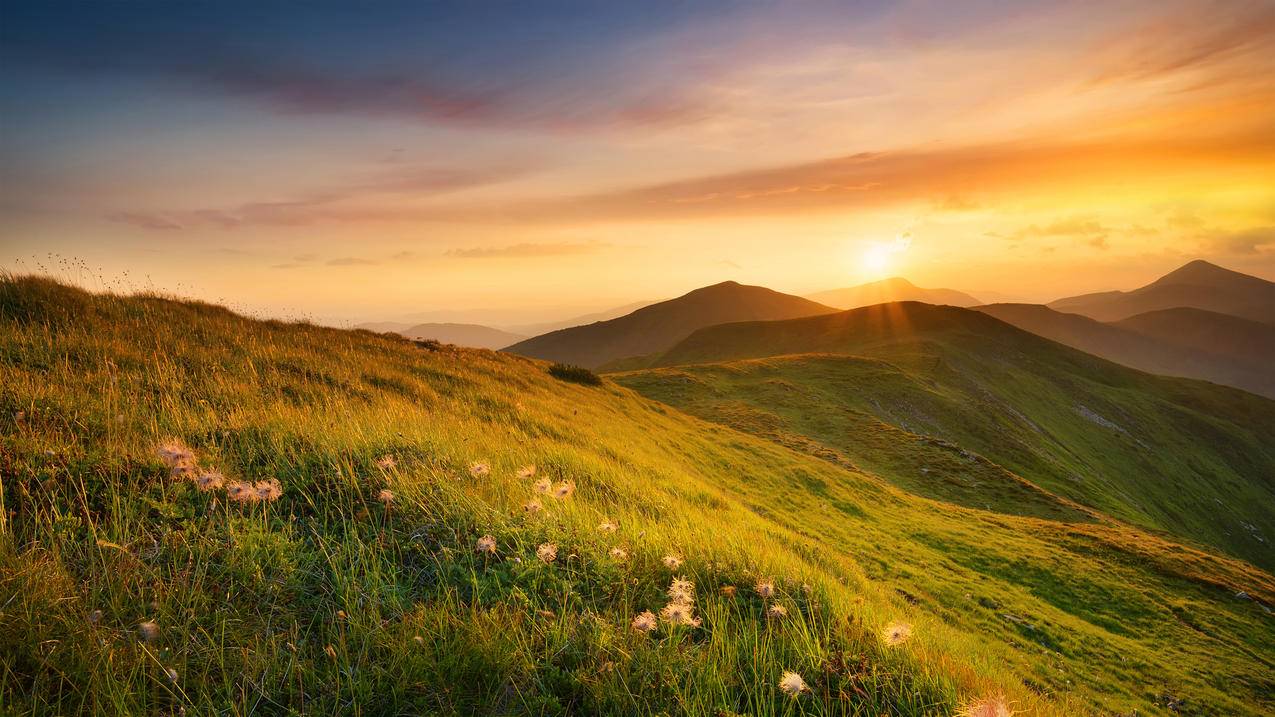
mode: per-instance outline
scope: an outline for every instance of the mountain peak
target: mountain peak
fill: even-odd
[[[1220,280],[1224,281],[1238,277],[1249,278],[1245,275],[1222,267],[1202,259],[1196,259],[1163,276],[1152,284],[1191,283],[1211,282]]]

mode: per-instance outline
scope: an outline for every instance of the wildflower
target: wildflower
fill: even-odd
[[[413,637],[413,641],[417,644],[423,646],[425,642],[424,638],[419,635]]]
[[[477,539],[475,546],[476,551],[481,553],[496,554],[496,539],[490,535],[484,535]]]
[[[699,627],[701,624],[701,619],[693,616],[694,607],[691,605],[679,602],[670,602],[661,610],[660,617],[672,625],[683,625],[693,627]]]
[[[347,613],[343,610],[338,610],[336,614],[337,621],[345,621],[348,617]]]
[[[393,491],[387,488],[385,489],[381,489],[378,494],[377,499],[385,505],[389,506],[394,503],[396,497]]]
[[[781,691],[790,696],[795,698],[809,689],[803,679],[798,673],[791,671],[784,671],[779,682],[779,687]]]
[[[324,651],[330,659],[335,660],[337,659],[337,654],[335,648],[331,644],[325,645]]]
[[[556,499],[564,499],[569,497],[575,492],[575,484],[571,482],[565,482],[565,481],[558,484],[554,489],[553,494]]]
[[[534,514],[538,513],[543,509],[540,501],[534,499],[524,504],[524,511],[529,514]]]
[[[518,470],[517,475],[520,479],[528,479],[534,476],[536,472],[536,467],[533,465],[527,465],[522,467]]]
[[[156,450],[162,462],[170,468],[174,468],[183,465],[191,465],[196,461],[193,451],[177,440],[171,439],[161,443]]]
[[[621,547],[613,547],[609,552],[610,557],[616,560],[621,561],[626,560],[628,556],[627,551]]]
[[[668,596],[672,601],[688,605],[693,604],[695,600],[694,592],[695,588],[693,582],[684,578],[675,577],[671,582],[667,592]]]
[[[390,470],[395,468],[397,464],[395,458],[391,455],[387,454],[376,460],[375,464],[380,468],[384,470]]]
[[[888,625],[882,632],[882,639],[887,646],[895,646],[907,641],[910,637],[912,630],[912,626],[907,623],[896,621]]]
[[[479,478],[484,477],[490,474],[490,466],[488,463],[479,461],[480,462],[473,462],[469,467],[470,474],[475,478]]]
[[[769,606],[766,613],[768,618],[775,619],[781,619],[787,616],[788,612],[786,608],[780,604],[776,603]]]
[[[179,675],[175,669],[171,668],[166,668],[165,671],[166,675],[170,682],[176,683],[178,679]]]
[[[225,482],[225,478],[220,472],[213,470],[205,470],[198,474],[194,480],[197,487],[200,491],[209,492],[221,488]]]
[[[647,610],[640,613],[634,617],[631,623],[631,627],[636,631],[644,633],[648,633],[655,630],[657,626],[657,621],[656,617],[651,611]]]
[[[990,697],[970,703],[964,706],[960,713],[961,717],[1011,717],[1014,713],[1003,694],[998,693]]]
[[[613,533],[618,529],[618,525],[613,522],[608,521],[601,523],[598,527],[599,531],[609,533]]]
[[[103,615],[103,611],[99,609],[95,609],[89,614],[88,619],[91,624],[97,624],[102,619]]]
[[[145,642],[152,643],[158,639],[159,633],[159,627],[154,621],[145,621],[138,624],[139,635]]]
[[[236,482],[227,486],[227,496],[229,499],[239,503],[250,503],[257,500],[258,496],[254,488],[250,483],[244,482]]]
[[[734,599],[736,595],[736,587],[732,585],[725,585],[720,588],[719,591],[722,596],[730,599]]]
[[[548,478],[542,478],[533,483],[533,488],[537,493],[548,494],[552,489],[552,481]]]
[[[755,589],[759,596],[766,600],[773,598],[776,594],[776,590],[773,581],[767,578],[759,580],[756,584]]]
[[[253,486],[258,500],[267,502],[271,502],[282,496],[282,490],[280,482],[276,479],[272,479],[265,481],[259,481]]]
[[[808,583],[802,583],[800,588],[804,594],[809,595],[813,594],[813,587]]]
[[[557,559],[557,546],[552,543],[543,543],[537,549],[537,556],[543,563],[551,563]]]
[[[665,566],[671,570],[676,569],[681,566],[683,561],[679,555],[669,554],[663,557],[662,561]]]

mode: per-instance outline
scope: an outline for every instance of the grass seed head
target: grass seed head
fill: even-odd
[[[280,483],[276,478],[263,481],[258,481],[253,487],[258,500],[266,502],[272,502],[281,497],[283,492]]]
[[[785,671],[780,678],[779,685],[780,690],[791,697],[796,698],[809,689],[804,680],[798,673],[791,671]]]
[[[487,477],[491,471],[490,465],[487,462],[477,461],[470,464],[469,471],[472,477],[477,478]]]
[[[968,703],[962,709],[959,717],[1012,717],[1014,711],[1003,693],[998,693],[989,697]]]
[[[575,491],[575,484],[572,482],[563,481],[556,486],[553,491],[553,496],[558,499],[565,499],[571,496]]]
[[[886,626],[882,632],[882,640],[888,646],[896,646],[905,642],[910,638],[912,631],[912,626],[907,623],[899,621],[895,621]]]
[[[193,479],[199,491],[208,492],[222,488],[225,484],[225,476],[216,470],[204,470]]]
[[[671,602],[662,609],[660,614],[661,618],[670,624],[697,627],[701,626],[701,619],[694,616],[694,609],[692,605],[679,602]]]
[[[673,554],[668,554],[663,557],[662,562],[668,569],[673,570],[677,569],[682,565],[683,561],[680,556]]]
[[[387,488],[380,490],[377,497],[378,501],[388,506],[392,505],[395,501],[396,497],[393,491]]]
[[[640,613],[634,617],[631,623],[632,629],[641,633],[648,633],[654,631],[657,627],[657,619],[654,613],[648,610]]]
[[[241,481],[237,481],[227,486],[227,497],[231,500],[243,504],[255,502],[258,498],[253,486],[249,483]]]
[[[520,479],[529,479],[535,475],[536,471],[536,467],[533,465],[527,465],[522,467],[518,470],[517,475]]]
[[[766,613],[768,618],[778,620],[786,617],[788,613],[787,609],[782,605],[776,603],[769,606]]]
[[[626,560],[628,556],[627,550],[618,546],[610,549],[609,554],[610,557],[615,560],[620,561]]]
[[[391,455],[384,455],[376,460],[376,465],[383,470],[390,470],[396,468],[397,464],[395,458]]]
[[[548,478],[542,478],[533,483],[533,488],[537,493],[544,494],[548,494],[552,489],[552,481]]]
[[[528,514],[538,514],[544,509],[540,501],[533,499],[524,504],[524,511]]]
[[[693,604],[695,600],[695,587],[693,582],[684,578],[678,577],[674,577],[667,591],[667,594],[671,601],[689,605]]]
[[[476,552],[490,554],[495,554],[497,546],[496,539],[491,535],[484,535],[477,539],[475,546]]]
[[[764,599],[768,600],[774,597],[776,593],[774,582],[769,577],[758,581],[755,586],[755,589],[758,595]]]
[[[732,585],[724,585],[719,589],[719,593],[724,597],[731,599],[735,599],[737,588]]]
[[[618,526],[615,522],[607,521],[602,523],[598,527],[599,531],[607,533],[613,533],[618,530]]]
[[[159,638],[159,628],[156,622],[150,621],[144,621],[138,624],[138,630],[140,638],[148,643],[153,643]]]
[[[544,563],[551,563],[555,561],[557,557],[557,548],[556,544],[550,543],[543,543],[537,549],[537,557]]]

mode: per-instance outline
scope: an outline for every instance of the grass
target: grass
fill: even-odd
[[[1275,402],[1243,391],[1198,381],[1154,376],[1093,357],[1017,329],[976,311],[906,303],[791,321],[731,324],[701,331],[656,361],[666,369],[619,376],[621,382],[694,414],[783,442],[805,441],[812,451],[832,451],[916,493],[973,507],[1065,520],[1078,504],[1124,521],[1240,557],[1268,570],[1275,569],[1275,482]]]
[[[0,707],[14,714],[293,714],[953,714],[965,702],[1002,691],[1025,714],[1105,712],[1259,714],[1272,710],[1273,579],[1260,570],[1110,522],[1065,522],[995,513],[913,495],[871,475],[738,431],[696,419],[612,383],[590,388],[552,379],[544,363],[492,352],[416,345],[393,337],[241,318],[219,307],[150,296],[94,295],[46,280],[8,277],[0,287]],[[280,480],[284,493],[277,501],[240,504],[172,475],[155,450],[167,438],[187,443],[201,466],[218,468],[229,480]],[[637,612],[660,609],[674,574],[695,580],[700,628],[667,626],[647,636],[629,628]],[[887,647],[879,632],[896,619],[914,625],[910,641]],[[811,691],[794,700],[778,690],[787,670],[802,674]],[[540,495],[532,484],[541,477],[576,486],[567,499]],[[766,602],[749,586],[770,575],[779,595]],[[552,564],[535,557],[544,542],[558,545]],[[474,550],[486,534],[496,538],[495,555]],[[786,619],[763,617],[774,601],[788,608]],[[138,632],[145,620],[159,628],[152,642]],[[669,553],[685,559],[675,571],[662,562]]]

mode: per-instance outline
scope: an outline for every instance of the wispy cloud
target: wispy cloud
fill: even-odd
[[[348,266],[375,265],[379,263],[378,261],[361,257],[346,256],[346,257],[335,258],[331,259],[326,262],[327,266]]]
[[[482,247],[448,250],[444,255],[458,258],[477,259],[500,258],[525,258],[576,255],[593,253],[612,246],[606,242],[594,242],[577,243],[525,243],[496,247]]]

